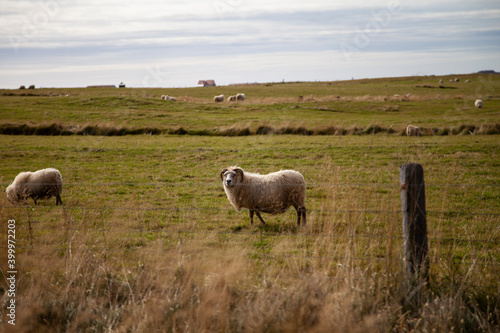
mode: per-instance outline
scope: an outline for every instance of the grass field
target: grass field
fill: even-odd
[[[6,231],[0,247],[2,329],[9,331],[52,331],[285,332],[402,332],[413,331],[494,332],[500,330],[500,139],[499,134],[483,135],[500,123],[500,78],[493,76],[460,76],[461,83],[438,84],[440,77],[394,78],[340,82],[269,84],[232,87],[169,89],[47,89],[0,91],[1,143],[0,181],[2,192],[20,171],[52,167],[60,169],[64,179],[63,206],[55,206],[55,199],[15,207],[0,195],[0,230],[7,230],[7,220],[16,220],[16,326],[8,325],[7,260]],[[301,172],[307,181],[307,226],[296,227],[294,210],[278,216],[263,215],[268,225],[250,224],[247,211],[238,212],[228,203],[219,176],[220,169],[234,164],[259,173],[291,168]],[[430,256],[429,282],[424,285],[407,283],[403,264],[399,166],[409,162],[422,163],[425,173]],[[228,95],[244,91],[248,100],[235,104],[215,104],[210,99],[219,92]],[[311,133],[252,135],[265,126],[276,131],[281,128],[310,130]],[[400,134],[409,122],[427,129],[423,137],[407,137]],[[351,130],[352,135],[317,135],[328,126]],[[158,98],[164,93],[179,98],[179,103],[168,103]],[[124,135],[135,129],[149,129],[154,135]],[[27,127],[43,131],[42,135],[21,135]],[[486,101],[483,109],[472,108],[476,96]],[[109,131],[77,133],[85,127]],[[181,127],[186,135],[170,134]],[[377,127],[394,131],[370,131]]]
[[[161,133],[176,132],[211,135],[243,135],[256,132],[259,127],[264,126],[286,133],[302,128],[302,132],[339,133],[336,129],[343,129],[347,133],[370,134],[374,131],[393,131],[400,134],[409,122],[419,126],[429,133],[438,134],[478,132],[482,125],[495,126],[494,133],[500,133],[498,111],[500,107],[500,78],[496,75],[487,76],[470,75],[460,76],[461,82],[449,83],[447,77],[443,78],[445,83],[439,84],[440,77],[420,77],[332,82],[273,84],[175,89],[92,89],[86,88],[64,89],[0,90],[1,115],[0,134],[23,134],[35,132],[39,134],[68,133],[115,135],[137,131],[144,133]],[[219,94],[232,95],[244,90],[248,98],[242,103],[213,103],[212,97]],[[180,102],[175,103],[162,101],[159,97],[164,94],[177,97]],[[476,98],[488,99],[483,109],[473,108]],[[461,125],[475,126],[472,130]],[[464,83],[468,79],[472,82]]]

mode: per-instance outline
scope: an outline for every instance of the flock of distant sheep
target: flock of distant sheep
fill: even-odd
[[[459,78],[455,78],[453,79],[449,79],[449,82],[452,83],[456,83],[460,82],[460,79]],[[472,82],[468,79],[463,82],[468,83]],[[443,82],[445,81],[441,79],[439,82],[441,84],[445,83]]]
[[[233,95],[228,97],[227,101],[230,102],[241,101],[245,100],[245,94],[241,93],[237,93],[239,94]],[[225,97],[222,93],[221,95],[215,96],[213,100],[215,101],[213,102],[223,102]]]
[[[238,94],[231,96],[228,97],[227,101],[229,102],[244,101],[245,99],[245,94],[243,93],[238,93]],[[224,102],[225,97],[222,93],[221,95],[214,96],[213,101],[216,102]],[[176,101],[178,100],[174,97],[166,95],[162,95],[161,98],[162,100],[171,101]]]
[[[162,100],[171,101],[176,101],[178,100],[174,97],[166,95],[162,95],[161,98]]]

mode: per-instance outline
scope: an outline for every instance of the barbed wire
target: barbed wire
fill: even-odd
[[[194,207],[190,206],[152,207],[108,206],[65,205],[61,207],[57,206],[26,205],[22,206],[8,205],[0,205],[0,208],[44,210],[59,209],[66,211],[86,210],[105,211],[109,210],[155,212],[180,212],[209,212],[213,213],[228,212],[235,212],[232,207],[223,208],[217,207]],[[182,230],[174,230],[179,237],[183,234],[195,234],[212,235],[217,234],[240,235],[262,237],[291,237],[325,237],[335,239],[345,238],[354,239],[364,238],[369,239],[390,239],[401,242],[405,238],[398,233],[390,235],[384,234],[345,234],[341,235],[330,232],[311,233],[277,232],[272,233],[260,230],[256,232],[236,230],[226,231]],[[65,187],[93,187],[106,186],[110,187],[125,186],[160,187],[188,187],[197,186],[218,187],[223,194],[221,181],[213,182],[166,182],[136,182],[72,183],[64,184]],[[99,233],[114,230],[111,228],[96,228],[81,226],[72,226],[71,222],[67,222],[63,225],[55,225],[47,228],[46,223],[58,223],[58,221],[38,222],[35,217],[28,226],[23,226],[24,228],[37,231],[42,230],[53,230],[57,229],[63,232],[94,231]],[[308,212],[342,214],[386,214],[398,216],[402,214],[399,203],[394,205],[394,209],[334,209],[318,208],[308,209]],[[307,184],[307,188],[324,187],[376,187],[390,188],[396,191],[400,188],[400,184],[388,183],[313,183]],[[487,244],[497,244],[497,240],[485,239],[439,237],[429,237],[428,241],[432,243],[454,243],[463,242],[476,245]],[[500,213],[483,211],[479,212],[452,210],[448,211],[444,210],[437,211],[427,210],[428,215],[480,216],[499,217]],[[295,254],[271,254],[264,252],[257,252],[248,254],[276,258],[309,258],[325,260],[344,260],[345,257],[320,256],[312,254],[301,255]],[[500,187],[500,184],[431,183],[427,183],[426,187],[494,188]],[[451,258],[465,264],[500,265],[496,259],[475,259],[466,261],[462,258]],[[154,231],[146,229],[126,228],[123,232],[142,234],[172,232],[167,230]],[[380,260],[386,260],[386,257],[374,256],[354,257],[350,259],[367,261]],[[98,247],[97,250],[110,251],[123,251],[133,249],[145,249],[142,247],[110,248]],[[8,226],[0,226],[4,230]],[[33,248],[31,247],[17,247],[19,248]],[[7,246],[0,246],[1,249]]]
[[[116,182],[90,183],[84,182],[64,183],[62,187],[84,186],[82,187],[105,186],[142,186],[155,187],[170,186],[174,187],[189,186],[195,186],[219,187],[222,189],[222,181],[214,182],[177,182],[161,181],[159,182]],[[306,187],[310,188],[319,187],[361,187],[365,186],[370,187],[381,187],[400,188],[400,184],[388,183],[370,183],[360,182],[358,183],[306,183]],[[500,184],[491,183],[485,184],[450,183],[425,183],[425,187],[500,187]],[[276,186],[289,186],[295,184],[276,184]],[[0,183],[0,186],[8,186],[12,183]],[[48,184],[41,183],[37,183],[37,185],[52,185],[52,183]],[[247,184],[242,184],[239,186],[243,186]]]
[[[234,208],[196,207],[183,207],[179,206],[165,207],[140,207],[118,206],[57,206],[27,205],[22,206],[10,205],[0,205],[0,208],[23,209],[45,209],[49,210],[53,209],[74,210],[94,210],[98,211],[111,210],[134,211],[190,211],[213,212],[235,212]],[[355,213],[378,214],[398,214],[402,213],[399,207],[392,210],[362,209],[337,209],[317,208],[307,209],[307,212],[314,212],[319,213],[323,212],[334,213]],[[432,215],[456,215],[479,216],[500,216],[500,213],[484,212],[458,211],[435,211],[429,210],[425,213]]]
[[[287,258],[299,258],[311,260],[329,260],[340,269],[351,269],[356,267],[349,264],[353,261],[374,261],[373,257],[377,262],[395,259],[397,262],[404,263],[403,256],[390,257],[392,258],[368,256],[364,257],[356,256],[326,256],[308,255],[286,254],[271,254],[263,252],[250,252],[245,254],[246,257],[273,260]],[[500,266],[500,262],[474,259],[466,260],[462,258],[449,258],[447,259],[467,266],[476,265],[483,267],[488,266]],[[157,254],[157,250],[151,249],[146,250],[142,247],[129,247],[126,249],[111,249],[100,247],[87,247],[83,250],[87,250],[92,253],[93,250],[98,250],[104,252],[104,256],[110,252],[120,251],[141,250],[141,254],[149,255],[150,253]],[[340,276],[329,276],[324,273],[314,274],[314,278],[335,281],[362,281],[364,277]],[[498,290],[498,283],[493,283],[481,285],[471,284],[467,286],[481,290],[487,289]],[[215,271],[209,271],[201,269],[197,266],[196,273],[209,277],[216,275],[221,272]],[[289,274],[288,272],[286,276],[298,279],[304,279],[309,278],[313,275],[306,273],[297,274],[295,273]],[[129,270],[137,269],[142,270],[144,266],[141,267],[141,262],[139,262],[136,267],[128,267]],[[58,247],[55,251],[68,251],[68,247]],[[431,259],[429,264],[435,264],[443,262],[438,259],[433,260]],[[33,250],[31,246],[17,247],[17,249]],[[75,251],[75,248],[70,251]]]
[[[132,227],[124,230],[129,234],[131,233],[142,234],[151,234],[174,233],[179,235],[183,234],[214,235],[225,235],[267,237],[322,237],[334,239],[355,239],[359,238],[378,239],[405,240],[403,235],[390,235],[383,233],[378,234],[374,233],[369,234],[363,233],[355,233],[341,234],[333,232],[299,232],[288,231],[280,232],[266,231],[261,229],[254,231],[232,230],[215,230],[211,231],[203,230],[157,230],[139,229]],[[452,242],[459,242],[483,244],[497,244],[498,240],[467,238],[445,237],[427,237],[429,242],[447,243]],[[117,230],[110,228],[72,227],[68,226],[38,227],[34,228],[33,225],[37,226],[37,224],[32,222],[32,230],[60,230],[61,232],[74,231],[90,231],[101,232]],[[120,226],[116,228],[123,232],[124,227]],[[24,225],[23,229],[29,229],[29,225]],[[7,247],[0,245],[0,247]]]
[[[389,257],[385,255],[375,255],[359,256],[343,255],[339,256],[323,255],[318,255],[316,251],[308,251],[310,252],[305,254],[289,253],[269,253],[267,249],[263,249],[259,251],[248,252],[244,255],[251,257],[257,257],[275,259],[291,258],[302,259],[311,259],[337,261],[348,261],[352,260],[359,261],[383,261],[397,259],[403,261],[404,259],[399,250],[393,251],[394,256]],[[110,248],[103,246],[89,245],[91,246],[84,246],[84,249],[90,251],[100,251],[104,253],[114,253],[118,252],[129,253],[128,251],[135,250],[140,250],[141,254],[156,254],[159,252],[155,249],[148,248],[145,246],[127,246],[115,248]],[[446,259],[466,265],[495,266],[500,266],[500,261],[493,258],[467,258],[460,256],[456,257],[447,257]],[[59,252],[66,251],[71,247],[71,252],[76,249],[71,246],[64,246],[52,247],[53,250]],[[443,260],[439,258],[433,258],[432,255],[429,259],[431,264],[438,264],[443,262]],[[32,250],[34,246],[17,246],[16,249]],[[6,248],[6,246],[0,246],[0,248]]]

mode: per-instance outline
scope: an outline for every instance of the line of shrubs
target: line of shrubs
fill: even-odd
[[[98,125],[72,126],[66,126],[58,123],[37,125],[4,123],[0,125],[0,134],[5,135],[32,135],[55,136],[80,135],[103,136],[146,135],[187,135],[210,136],[239,136],[262,135],[302,135],[306,136],[315,135],[368,135],[379,134],[406,135],[404,130],[396,130],[391,127],[384,127],[377,125],[371,125],[364,128],[355,126],[356,127],[346,128],[331,126],[322,128],[308,129],[302,126],[297,127],[289,126],[271,127],[273,126],[262,125],[253,130],[248,127],[233,127],[225,129],[221,129],[207,130],[203,129],[199,130],[185,129],[181,127],[173,129],[166,129],[150,127],[137,128],[117,127]],[[420,127],[424,136],[463,135],[485,135],[500,134],[500,123],[492,124],[475,125],[463,124],[459,126],[450,128],[428,128]]]

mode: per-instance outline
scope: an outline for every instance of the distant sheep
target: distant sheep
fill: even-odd
[[[31,85],[27,88],[30,89],[35,89],[35,85]]]
[[[213,102],[223,102],[224,100],[224,96],[222,93],[221,95],[215,96],[213,100],[215,101]]]
[[[174,97],[166,95],[162,95],[161,98],[162,100],[171,101],[176,101],[178,100]]]
[[[239,93],[236,95],[236,99],[240,101],[246,100],[245,99],[245,94],[243,93]]]
[[[471,81],[468,79],[463,82],[467,83],[470,83]]]
[[[439,84],[443,84],[445,82],[442,80],[443,79],[439,80]]]
[[[54,196],[56,197],[56,205],[63,203],[60,196],[62,193],[62,176],[58,169],[48,168],[32,172],[20,172],[15,178],[12,184],[7,187],[6,192],[7,197],[10,202],[15,203],[25,202],[28,198],[32,198],[37,205],[37,199],[41,199],[50,198]]]
[[[483,106],[483,101],[481,99],[477,99],[475,102],[475,104],[474,104],[476,108],[482,108]]]
[[[238,212],[243,208],[249,209],[250,221],[252,225],[254,212],[262,223],[266,224],[259,213],[279,214],[284,213],[291,205],[297,210],[297,225],[300,225],[302,217],[304,226],[306,223],[306,210],[305,206],[306,184],[303,176],[299,172],[292,170],[283,170],[265,175],[247,172],[239,167],[234,166],[222,170],[220,174],[225,192],[230,202]]]
[[[22,85],[18,88],[21,90],[23,90],[27,88],[23,85]]]
[[[419,127],[412,125],[408,125],[406,129],[406,135],[409,136],[422,136],[422,133]]]
[[[229,101],[227,102],[233,102],[237,100],[237,99],[236,95],[232,96],[229,96],[227,100]]]

